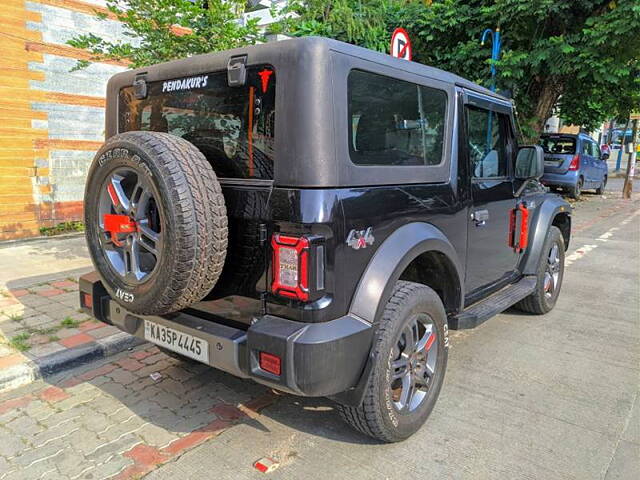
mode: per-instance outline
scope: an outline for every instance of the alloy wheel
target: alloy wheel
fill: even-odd
[[[416,314],[402,331],[394,348],[393,355],[391,378],[391,394],[394,407],[399,413],[407,413],[416,410],[426,399],[435,374],[438,348],[438,337],[435,325],[426,314]]]
[[[545,297],[552,298],[559,285],[558,286],[561,267],[559,251],[559,247],[557,243],[554,243],[549,252],[547,258],[547,263],[544,275],[544,289]]]
[[[135,285],[144,283],[155,270],[159,263],[163,251],[162,232],[162,218],[152,187],[145,178],[131,168],[120,168],[111,173],[101,189],[98,216],[100,224],[100,241],[109,264],[125,283]]]

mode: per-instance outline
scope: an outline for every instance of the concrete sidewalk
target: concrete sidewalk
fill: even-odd
[[[52,237],[16,241],[0,242],[0,290],[21,289],[38,283],[55,281],[78,275],[87,271],[91,270],[91,262],[85,240],[84,234],[72,234]]]

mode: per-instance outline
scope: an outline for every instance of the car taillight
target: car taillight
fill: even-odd
[[[273,260],[272,266],[273,270],[272,287],[272,292],[278,295],[296,299],[302,301],[307,301],[309,297],[309,253],[310,241],[305,237],[295,237],[278,234],[274,234],[272,238]]]
[[[579,154],[576,154],[572,159],[570,164],[569,166],[569,170],[571,171],[575,171],[579,169],[580,165],[580,158]]]
[[[261,369],[266,371],[274,375],[280,376],[281,372],[281,358],[278,356],[270,353],[264,352],[259,352],[259,364]]]
[[[93,307],[93,299],[92,295],[83,292],[82,297],[82,306],[92,310]]]

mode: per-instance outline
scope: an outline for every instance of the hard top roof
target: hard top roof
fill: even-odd
[[[246,54],[250,57],[260,57],[264,58],[275,55],[281,56],[296,51],[308,51],[316,61],[326,58],[331,51],[353,56],[408,72],[442,81],[460,86],[470,90],[508,102],[511,100],[464,78],[446,71],[419,63],[396,58],[390,55],[335,40],[322,37],[303,37],[239,48],[230,50],[194,56],[125,72],[115,75],[114,78],[123,77],[131,78],[138,73],[157,73],[171,71],[189,72],[195,64],[221,64],[223,60],[225,65],[229,57]]]

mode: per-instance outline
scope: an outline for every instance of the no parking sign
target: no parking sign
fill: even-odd
[[[391,39],[391,56],[411,61],[412,57],[411,44],[408,32],[402,28],[396,28],[393,33]]]

